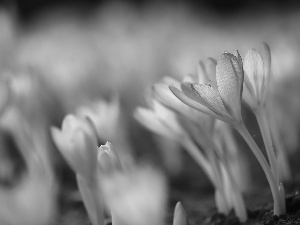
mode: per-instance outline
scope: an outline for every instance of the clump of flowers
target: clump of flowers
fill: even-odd
[[[176,97],[189,106],[201,112],[223,121],[236,129],[246,141],[262,167],[269,183],[274,201],[274,215],[280,215],[285,213],[285,194],[284,189],[278,174],[279,166],[274,150],[268,122],[266,118],[266,107],[269,91],[269,85],[271,74],[271,55],[268,45],[263,43],[263,57],[254,49],[249,50],[245,57],[243,62],[239,53],[233,54],[225,52],[215,64],[215,73],[210,73],[211,76],[207,83],[197,82],[186,82],[181,84],[181,89],[170,84],[170,89]],[[259,124],[267,152],[269,163],[247,129],[243,121],[241,114],[241,109],[242,95],[244,101],[248,104],[255,114]],[[243,96],[243,86],[245,87]]]
[[[113,225],[134,225],[163,224],[167,195],[166,183],[163,175],[155,170],[138,166],[132,164],[129,169],[124,170],[122,166],[117,152],[109,142],[97,148],[97,134],[94,122],[95,121],[81,115],[74,115],[70,114],[64,118],[61,129],[52,126],[51,132],[54,142],[76,175],[78,187],[83,201],[93,225],[104,225],[106,220],[104,216],[106,207],[111,213],[111,220]],[[181,213],[176,220],[183,221]],[[183,208],[178,211],[182,212]]]
[[[204,171],[214,186],[215,188],[215,195],[217,208],[220,213],[229,214],[232,208],[241,221],[247,220],[246,210],[242,194],[241,176],[233,176],[231,165],[235,164],[241,172],[242,160],[239,160],[238,153],[236,150],[236,144],[231,132],[222,124],[216,125],[215,119],[200,112],[184,104],[172,94],[169,88],[170,84],[178,89],[188,90],[187,86],[170,77],[165,77],[162,82],[153,86],[152,94],[149,98],[150,109],[146,108],[138,107],[135,112],[135,118],[142,124],[153,132],[171,139],[182,145]],[[184,78],[184,81],[197,82],[204,80],[208,81],[214,72],[215,61],[209,58],[205,64],[201,62],[199,66],[199,72],[197,76],[193,75],[189,75]],[[223,140],[217,144],[214,139]]]

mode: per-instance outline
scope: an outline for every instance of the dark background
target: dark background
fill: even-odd
[[[138,10],[142,10],[150,5],[157,4],[164,4],[172,6],[177,5],[183,5],[190,8],[196,12],[200,12],[204,10],[217,16],[225,16],[229,17],[243,13],[253,13],[253,15],[259,12],[270,11],[278,13],[287,13],[299,10],[300,8],[300,1],[290,0],[263,0],[265,1],[257,0],[246,1],[244,0],[201,0],[197,1],[189,0],[185,1],[181,0],[166,0],[160,1],[156,0],[152,1],[146,0],[128,0],[127,3],[133,6]],[[118,2],[126,2],[124,1],[98,0],[15,0],[13,1],[4,1],[2,5],[12,8],[17,14],[21,21],[25,22],[33,18],[45,10],[60,7],[67,7],[87,14],[95,8],[103,5],[107,3]]]

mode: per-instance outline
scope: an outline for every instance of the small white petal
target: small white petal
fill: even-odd
[[[186,213],[181,203],[182,202],[178,202],[175,207],[174,214],[173,225],[187,225],[187,222]]]

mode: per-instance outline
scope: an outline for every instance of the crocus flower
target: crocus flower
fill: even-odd
[[[101,180],[104,199],[111,211],[112,215],[112,224],[117,225],[150,225],[154,224],[159,225],[163,224],[164,215],[166,204],[167,194],[166,183],[164,178],[161,174],[154,170],[149,168],[145,168],[134,168],[126,173],[124,174],[116,173],[112,176],[108,176]]]
[[[98,167],[101,173],[103,174],[103,173],[107,175],[112,173],[116,171],[120,172],[122,169],[121,163],[118,155],[114,148],[110,142],[106,142],[106,144],[105,145],[101,145],[98,149]]]
[[[134,114],[135,118],[142,124],[146,127],[153,132],[166,137],[170,138],[174,140],[178,140],[178,137],[181,137],[183,132],[182,128],[178,121],[175,113],[169,109],[164,106],[160,103],[154,99],[153,98],[152,105],[152,109],[151,109],[140,107],[137,108]]]
[[[110,139],[115,135],[116,131],[119,127],[120,117],[120,107],[119,100],[117,96],[114,96],[112,100],[110,102],[106,102],[103,100],[99,100],[94,102],[89,106],[82,106],[77,109],[77,111],[78,115],[89,118],[93,123],[96,129],[98,135],[101,139],[106,140]]]
[[[215,77],[209,78],[210,84],[190,83],[185,83],[181,85],[182,91],[175,87],[170,86],[171,90],[176,97],[189,106],[223,121],[232,123],[233,124],[240,123],[242,119],[241,114],[241,108],[242,86],[244,77],[242,61],[238,51],[236,56],[230,53],[225,52],[217,62]],[[214,76],[214,73],[209,73],[209,75]]]
[[[245,80],[244,82],[245,86],[243,96],[243,98],[248,105],[254,110],[259,104],[265,105],[269,85],[271,77],[271,55],[269,46],[265,43],[263,43],[263,52],[262,57],[258,52],[258,51],[254,49],[250,49],[246,54],[244,58],[244,64],[243,64],[245,75]]]
[[[51,127],[51,132],[53,140],[60,151],[68,163],[74,171],[82,176],[87,178],[92,176],[96,172],[97,160],[97,140],[96,135],[91,125],[88,120],[70,114],[65,117],[63,121],[61,130],[55,127]]]

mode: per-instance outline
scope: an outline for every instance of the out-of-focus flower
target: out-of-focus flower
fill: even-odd
[[[108,174],[110,174],[114,172],[115,171],[122,171],[122,168],[120,160],[118,155],[114,148],[110,142],[106,142],[106,144],[105,145],[101,145],[98,149],[98,167],[101,173]]]
[[[96,135],[91,125],[88,120],[70,114],[65,117],[63,121],[61,130],[55,127],[51,127],[51,132],[53,140],[60,151],[68,163],[75,172],[86,178],[93,176],[96,171],[97,161],[97,140]]]
[[[152,109],[142,108],[143,107],[138,107],[134,113],[135,118],[142,124],[146,127],[153,132],[172,139],[174,140],[178,140],[178,137],[181,137],[183,133],[182,127],[180,125],[177,119],[176,114],[167,108],[165,107],[157,101],[153,99],[152,104]]]
[[[82,106],[78,108],[77,113],[82,116],[88,118],[94,123],[99,138],[103,139],[104,140],[108,140],[112,138],[115,134],[118,128],[120,117],[120,107],[119,100],[117,96],[114,96],[111,102],[106,102],[102,100],[95,102],[89,106]]]
[[[119,96],[114,95],[111,100],[107,102],[101,99],[93,102],[89,105],[79,107],[77,110],[77,115],[88,118],[94,126],[97,133],[98,138],[103,142],[108,140],[114,143],[114,147],[115,145],[119,151],[118,153],[121,158],[123,163],[129,164],[133,161],[131,153],[132,149],[131,145],[128,140],[127,124],[125,120],[124,116],[121,111]]]
[[[181,203],[182,202],[178,202],[175,207],[174,214],[173,225],[187,225],[187,222],[186,213]]]
[[[32,225],[46,225],[52,222],[56,212],[55,211],[56,191],[57,191],[52,168],[50,166],[50,160],[47,154],[49,146],[46,137],[46,131],[37,128],[28,124],[22,115],[14,110],[11,110],[5,113],[5,122],[1,122],[1,127],[8,130],[13,136],[13,140],[24,161],[26,170],[22,175],[21,179],[15,186],[10,189],[5,189],[0,186],[0,223],[4,224],[19,225],[17,224]]]
[[[40,171],[42,169],[38,167],[34,169],[37,171],[32,171],[22,179],[21,183],[16,187],[10,190],[7,189],[3,190],[0,189],[0,199],[1,203],[0,208],[0,223],[3,224],[17,225],[21,224],[26,225],[46,225],[53,220],[54,215],[55,211],[55,186],[52,180],[49,181],[45,173]]]
[[[190,83],[186,83],[181,86],[182,90],[181,91],[175,87],[169,86],[174,95],[189,106],[223,121],[235,124],[240,123],[242,119],[241,114],[241,101],[243,80],[244,78],[243,67],[241,58],[238,52],[236,56],[225,52],[217,62],[215,78],[212,77],[209,84]],[[214,73],[210,73],[208,74],[214,75]]]
[[[216,121],[214,136],[214,141],[224,159],[228,164],[230,172],[235,180],[241,192],[249,191],[252,188],[251,183],[252,183],[250,178],[248,161],[246,160],[238,147],[238,145],[234,137],[233,130],[226,124],[221,121]]]
[[[254,49],[250,49],[246,54],[244,58],[244,62],[243,66],[244,68],[245,74],[243,98],[248,105],[254,110],[260,104],[265,105],[269,89],[271,76],[271,55],[269,46],[265,43],[263,43],[263,47],[262,56]]]
[[[163,224],[167,195],[166,186],[166,182],[163,176],[155,170],[148,168],[134,168],[131,170],[124,174],[116,173],[112,176],[108,176],[101,180],[104,199],[111,211],[112,215],[112,224],[117,225],[150,225],[154,224],[159,225]]]

